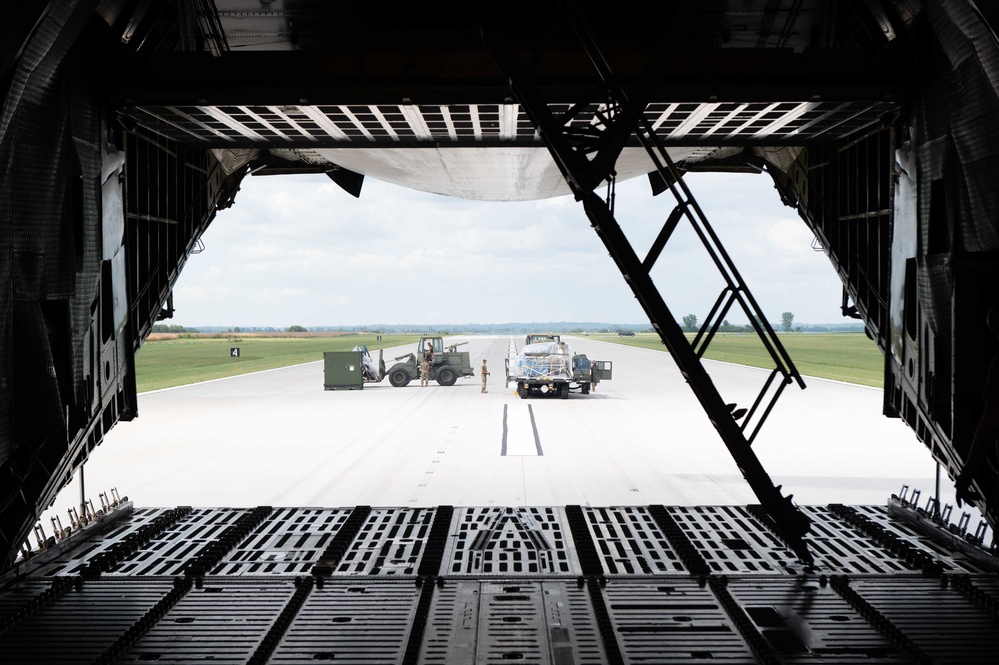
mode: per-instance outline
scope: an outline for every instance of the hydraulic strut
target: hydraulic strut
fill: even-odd
[[[783,389],[794,381],[804,388],[801,377],[685,184],[680,172],[656,140],[655,133],[644,115],[663,53],[662,47],[652,50],[643,78],[627,92],[618,84],[612,68],[595,43],[583,17],[572,2],[562,2],[561,20],[566,21],[596,70],[597,77],[591,95],[563,110],[564,104],[549,104],[535,83],[529,64],[541,61],[537,52],[527,65],[481,3],[468,3],[468,9],[480,28],[483,40],[501,69],[522,108],[531,119],[577,200],[582,202],[586,215],[676,362],[765,511],[772,518],[786,543],[805,564],[813,563],[805,538],[811,522],[773,483],[750,445]],[[655,286],[650,271],[676,226],[685,218],[691,224],[726,283],[713,309],[691,344]],[[613,197],[603,198],[594,192],[603,182],[613,186],[616,160],[628,141],[637,137],[677,204],[644,260],[639,258],[613,215]],[[747,315],[776,366],[750,409],[737,409],[723,400],[700,359],[726,313],[737,304]]]

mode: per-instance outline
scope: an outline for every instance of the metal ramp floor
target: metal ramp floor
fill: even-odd
[[[813,525],[809,538],[816,564],[805,568],[781,541],[759,506],[712,506],[341,508],[135,508],[125,501],[73,535],[22,561],[0,581],[0,660],[4,663],[307,663],[655,663],[993,663],[999,648],[999,559],[957,528],[947,528],[895,497],[885,506],[802,506]]]

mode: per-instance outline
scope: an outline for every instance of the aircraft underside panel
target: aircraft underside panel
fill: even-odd
[[[759,506],[464,507],[216,508],[135,509],[125,501],[90,526],[28,560],[0,580],[0,651],[12,662],[189,662],[211,658],[221,662],[548,663],[720,662],[737,663],[992,663],[999,643],[995,630],[999,559],[932,522],[906,501],[894,498],[885,506],[803,506],[815,526],[815,567],[807,570],[773,533]]]
[[[999,146],[991,139],[999,125],[999,47],[994,34],[952,4],[945,8],[934,5],[925,13],[937,39],[926,46],[947,53],[924,70],[925,86],[913,102],[911,113],[896,126],[879,127],[849,141],[803,150],[789,168],[771,171],[787,203],[797,206],[844,283],[843,314],[864,320],[868,334],[885,354],[885,416],[903,418],[939,461],[962,497],[977,506],[994,526],[999,518],[999,461],[995,428],[976,446],[971,446],[984,415],[999,408],[986,385],[999,379],[999,373],[989,369],[999,361],[999,331],[991,333],[986,321],[990,308],[999,311],[999,225],[994,212],[999,206]]]
[[[164,140],[126,134],[115,127],[91,77],[99,74],[98,54],[79,41],[91,15],[87,4],[57,3],[43,18],[16,68],[0,122],[0,226],[0,286],[9,296],[0,303],[0,334],[4,340],[0,363],[0,569],[11,561],[34,523],[114,424],[136,416],[134,355],[157,319],[170,315],[170,293],[184,263],[220,205],[228,205],[246,168],[226,172],[208,150],[180,148]]]
[[[134,410],[134,388],[130,382],[134,348],[127,332],[127,297],[123,243],[124,225],[120,191],[121,155],[105,142],[108,120],[85,73],[88,58],[75,41],[86,25],[90,12],[62,2],[36,26],[36,35],[15,68],[0,127],[0,228],[5,229],[0,242],[0,288],[10,296],[3,300],[0,326],[4,351],[0,362],[0,548],[7,563],[35,520],[110,426]]]

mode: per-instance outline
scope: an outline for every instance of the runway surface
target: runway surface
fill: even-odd
[[[461,379],[453,386],[393,387],[386,380],[357,391],[324,391],[323,361],[138,395],[138,419],[116,425],[85,466],[86,495],[96,502],[97,493],[112,488],[142,507],[283,506],[528,506],[729,505],[758,503],[668,353],[566,336],[573,351],[613,363],[613,378],[589,395],[571,394],[569,399],[521,399],[504,384],[503,367],[510,336],[451,338],[447,341],[467,340],[476,377]],[[787,388],[753,446],[774,481],[800,505],[881,505],[904,484],[920,488],[926,498],[933,493],[935,462],[904,423],[881,416],[881,390],[806,377],[807,389]],[[723,397],[744,402],[764,384],[765,370],[705,361]],[[52,509],[61,515],[80,500],[76,479],[60,493]],[[484,357],[491,369],[487,394],[481,394],[478,370]],[[413,350],[407,347],[387,350],[386,359]]]
[[[140,417],[111,431],[85,468],[89,495],[113,486],[132,500],[21,564],[0,594],[0,652],[19,663],[178,662],[215,658],[213,662],[500,663],[776,662],[994,663],[997,644],[994,613],[982,601],[999,596],[995,559],[890,495],[904,484],[930,486],[935,465],[903,424],[880,417],[880,391],[818,380],[785,396],[753,447],[808,521],[809,566],[785,547],[666,353],[582,339],[569,342],[593,358],[614,363],[614,378],[586,397],[522,400],[501,379],[509,338],[470,338],[474,367],[487,357],[493,373],[485,395],[476,376],[451,387],[370,385],[361,391],[324,391],[322,362],[140,395]],[[724,397],[743,404],[763,383],[766,371],[715,363],[709,368]],[[78,499],[71,486],[60,499],[70,506]]]

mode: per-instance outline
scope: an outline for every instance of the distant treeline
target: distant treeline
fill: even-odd
[[[650,324],[613,324],[594,322],[536,322],[530,323],[472,324],[433,324],[427,325],[405,324],[377,324],[350,326],[293,326],[289,327],[203,326],[188,328],[182,326],[158,324],[153,326],[153,332],[194,333],[259,332],[285,332],[292,328],[304,332],[365,332],[379,334],[411,334],[432,333],[445,335],[460,334],[525,334],[533,332],[547,332],[571,334],[596,333],[643,332],[654,332]],[[865,329],[859,321],[839,324],[795,324],[794,332],[861,332]],[[751,326],[729,324],[719,327],[721,332],[752,332]],[[771,326],[777,331],[781,328],[777,322]]]
[[[153,333],[173,333],[177,334],[192,333],[198,333],[202,331],[195,328],[189,328],[184,326],[171,324],[170,325],[164,324],[153,324],[151,331]]]
[[[796,324],[787,332],[802,333],[858,332],[864,332],[864,325],[860,323],[845,323],[843,324]],[[726,321],[719,325],[718,332],[739,333],[751,333],[755,331],[752,326],[748,324],[743,325],[735,324],[731,324]],[[774,331],[781,332],[783,328],[780,323],[771,323],[770,326]],[[689,330],[685,326],[681,325],[687,332],[696,332],[696,330]]]

